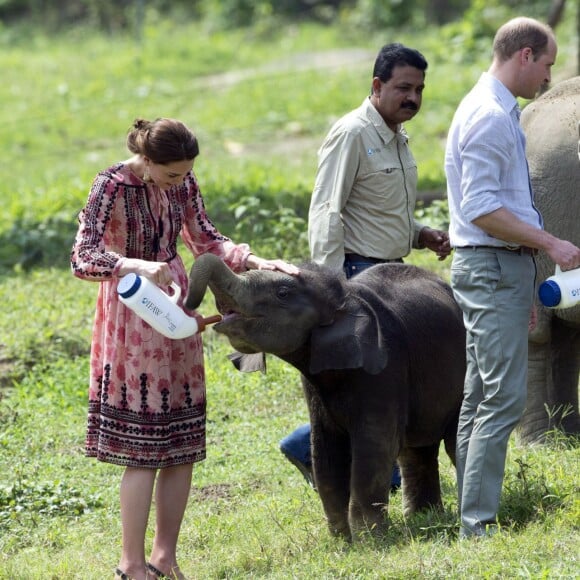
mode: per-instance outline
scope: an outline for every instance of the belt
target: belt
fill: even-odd
[[[365,257],[355,253],[345,253],[345,259],[351,261],[362,261],[375,264],[390,263],[403,263],[403,258],[391,259],[384,259],[369,257]]]
[[[482,249],[498,251],[506,251],[515,254],[521,255],[536,256],[539,250],[525,246],[521,246],[512,248],[505,246],[478,245],[470,245],[468,246],[458,246],[457,249],[468,249],[473,250]]]

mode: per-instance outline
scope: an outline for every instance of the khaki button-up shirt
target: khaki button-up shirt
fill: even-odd
[[[309,213],[309,240],[312,259],[316,262],[337,269],[342,269],[345,253],[354,253],[367,257],[386,259],[402,258],[411,252],[412,247],[418,247],[418,235],[423,226],[413,219],[417,193],[417,166],[409,148],[406,134],[401,127],[396,134],[389,129],[367,97],[359,108],[347,114],[334,125],[320,149],[318,168]]]

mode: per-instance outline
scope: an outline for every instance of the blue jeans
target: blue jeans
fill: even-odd
[[[304,424],[280,441],[280,450],[287,456],[291,456],[304,465],[309,469],[311,468],[311,456],[310,439],[311,429],[309,424]],[[366,269],[377,264],[361,257],[351,258],[346,257],[344,262],[343,269],[347,278],[351,278]],[[398,466],[395,464],[393,470],[391,483],[391,487],[395,488],[401,486],[401,478]]]

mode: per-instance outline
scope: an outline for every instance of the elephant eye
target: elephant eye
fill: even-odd
[[[276,294],[279,299],[286,299],[289,294],[289,288],[286,286],[281,286],[277,288],[277,290]]]

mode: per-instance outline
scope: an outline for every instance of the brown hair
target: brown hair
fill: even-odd
[[[504,62],[508,60],[518,51],[524,48],[531,48],[535,60],[547,51],[550,37],[554,37],[552,29],[547,25],[534,19],[525,17],[518,17],[509,21],[499,28],[494,38],[493,49],[494,55],[500,62]]]
[[[192,160],[199,154],[199,147],[196,137],[183,123],[174,119],[166,118],[159,118],[152,122],[142,119],[135,120],[127,136],[127,148],[133,153],[145,156],[155,163],[161,165],[177,161]]]

